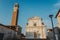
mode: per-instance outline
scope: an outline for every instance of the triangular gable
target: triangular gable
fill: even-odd
[[[55,17],[56,19],[60,11],[60,8],[56,16]]]

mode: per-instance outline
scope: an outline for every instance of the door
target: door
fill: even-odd
[[[0,40],[3,40],[4,34],[2,33],[0,33]]]

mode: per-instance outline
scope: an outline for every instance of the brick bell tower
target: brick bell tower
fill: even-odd
[[[13,29],[16,29],[16,27],[18,23],[18,18],[19,6],[17,2],[14,6],[13,12],[12,15],[11,27],[9,28]]]

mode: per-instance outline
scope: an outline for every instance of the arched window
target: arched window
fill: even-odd
[[[36,26],[36,23],[34,23],[34,26]]]
[[[44,23],[41,24],[44,25]]]

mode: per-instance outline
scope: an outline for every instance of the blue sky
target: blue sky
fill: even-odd
[[[4,24],[5,25],[10,25],[11,21],[12,14],[14,5],[17,1],[19,4],[19,13],[18,26],[19,24],[22,28],[23,33],[25,33],[25,30],[26,24],[28,20],[28,18],[30,18],[34,16],[37,16],[43,19],[43,21],[46,26],[46,28],[51,28],[51,24],[50,20],[49,15],[52,14],[54,15],[53,20],[55,28],[57,25],[57,21],[55,17],[55,16],[60,8],[60,0],[0,0],[0,23]]]

